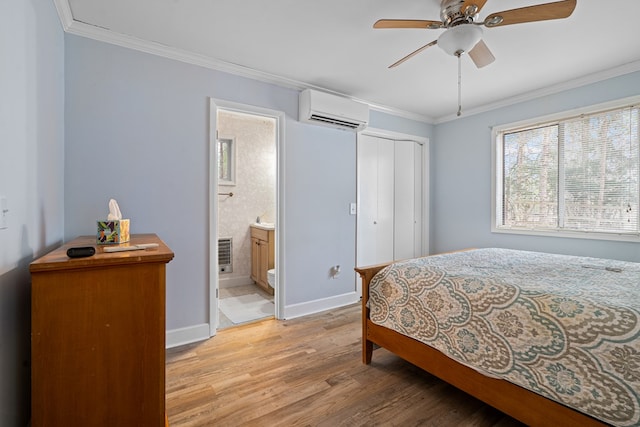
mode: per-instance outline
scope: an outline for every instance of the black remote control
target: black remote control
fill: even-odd
[[[95,248],[91,246],[86,246],[88,247],[72,247],[67,250],[67,256],[70,258],[74,258],[89,257],[94,255],[95,253]]]

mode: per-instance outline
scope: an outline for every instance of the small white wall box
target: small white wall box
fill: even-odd
[[[310,89],[306,89],[299,94],[299,121],[328,126],[344,130],[359,131],[363,129],[368,125],[369,119],[369,105],[344,97],[339,96]]]

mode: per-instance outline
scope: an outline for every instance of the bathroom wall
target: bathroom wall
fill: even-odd
[[[219,211],[218,220],[219,234],[220,238],[233,237],[233,272],[220,274],[220,287],[252,283],[250,278],[251,266],[251,243],[249,226],[259,216],[263,222],[275,222],[276,208],[276,136],[275,119],[221,110],[218,114],[217,130],[219,138],[233,139],[235,146],[235,185],[222,185],[218,187],[219,193],[233,192],[233,197],[219,196]]]

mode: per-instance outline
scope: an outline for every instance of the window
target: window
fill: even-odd
[[[639,201],[640,188],[639,147],[639,107],[628,101],[624,104],[601,106],[588,111],[567,113],[562,117],[549,118],[533,122],[502,126],[493,130],[494,144],[493,231],[529,234],[559,235],[571,237],[632,240],[640,240]]]
[[[220,138],[217,140],[218,162],[218,175],[219,185],[235,185],[235,146],[233,138]]]

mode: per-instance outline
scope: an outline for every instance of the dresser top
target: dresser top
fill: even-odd
[[[96,235],[82,236],[68,242],[56,249],[31,263],[30,268],[31,273],[46,271],[101,267],[134,263],[143,263],[160,262],[167,263],[173,259],[174,254],[168,246],[155,234],[136,234],[130,236],[130,241],[126,243],[110,245],[96,245]],[[96,252],[94,256],[79,258],[69,258],[66,251],[72,247],[85,247],[87,246],[95,247]],[[141,250],[105,253],[104,247],[125,247],[149,243],[156,243],[157,247]]]

